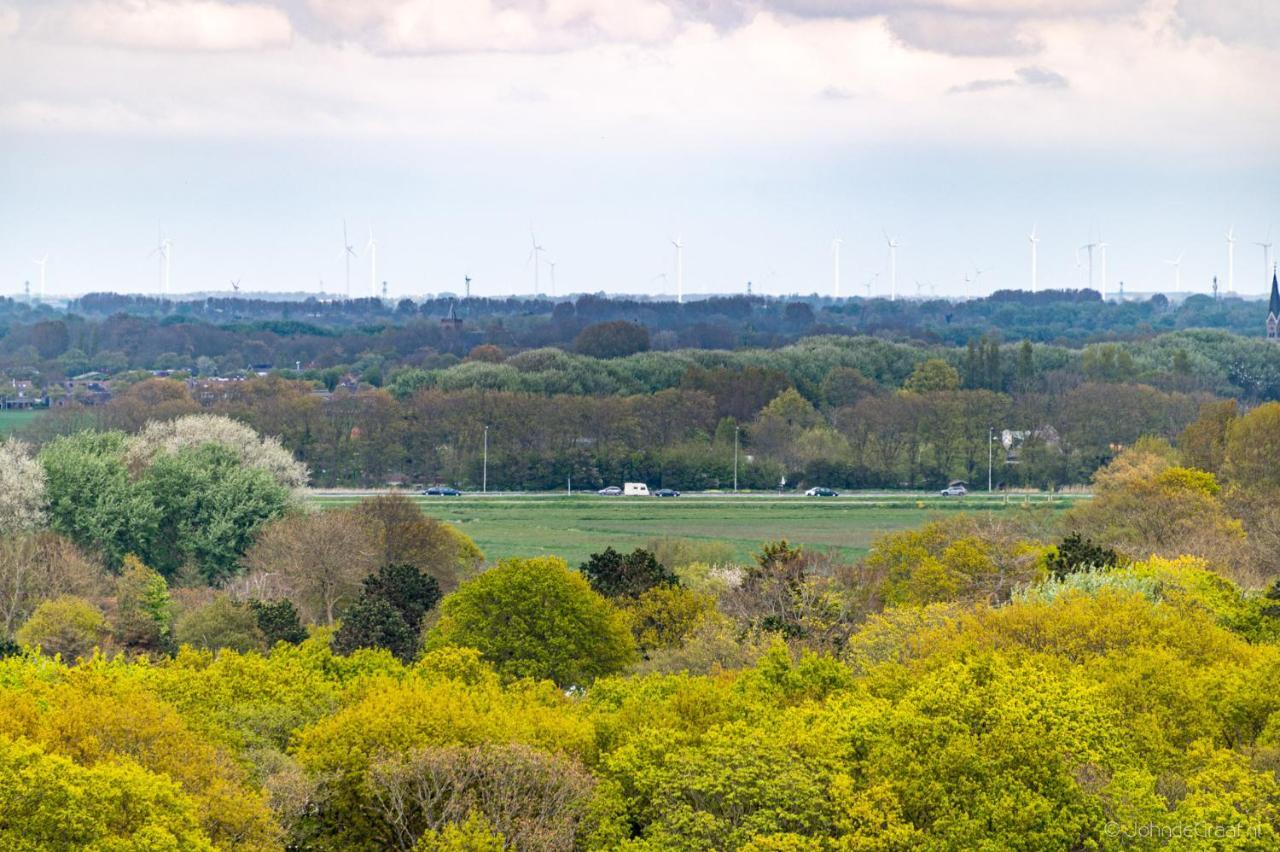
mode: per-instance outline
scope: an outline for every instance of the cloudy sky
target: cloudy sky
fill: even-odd
[[[477,294],[532,293],[531,227],[555,268],[558,291],[658,292],[675,288],[673,236],[683,237],[686,290],[696,292],[831,292],[833,237],[840,237],[844,293],[888,292],[887,230],[898,242],[898,292],[961,295],[1029,284],[1027,231],[1038,226],[1041,286],[1081,286],[1089,272],[1079,245],[1105,239],[1109,280],[1133,290],[1172,290],[1180,253],[1183,290],[1208,291],[1211,275],[1227,276],[1226,229],[1236,227],[1236,290],[1263,291],[1263,239],[1280,236],[1280,6],[1276,0],[237,0],[0,0],[0,294],[18,294],[46,253],[48,292],[158,291],[157,230],[171,238],[174,291],[225,289],[234,278],[248,291],[344,290],[343,220],[359,256],[352,260],[352,291],[370,292],[369,227],[377,237],[377,274],[394,296],[458,290],[468,274]]]

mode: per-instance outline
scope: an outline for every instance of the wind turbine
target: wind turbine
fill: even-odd
[[[473,279],[468,275],[464,277],[464,290],[465,294],[464,298],[469,300],[471,295],[470,292],[470,286]]]
[[[345,262],[345,279],[346,297],[349,301],[351,297],[350,264],[351,258],[357,256],[353,246],[349,241],[346,221],[343,219],[343,249],[340,256]]]
[[[1181,292],[1181,264],[1186,251],[1179,253],[1177,258],[1172,260],[1166,259],[1164,262],[1174,267],[1175,273],[1175,293]]]
[[[555,261],[547,260],[546,262],[549,268],[550,274],[550,294],[553,299],[556,295],[556,280],[555,271],[557,263]]]
[[[32,262],[40,267],[39,292],[39,298],[42,303],[45,301],[46,293],[46,267],[49,257],[47,253],[41,258]]]
[[[158,234],[158,244],[151,254],[159,257],[159,274],[161,293],[167,295],[169,291],[170,277],[170,264],[173,241],[160,230]]]
[[[1271,255],[1271,251],[1273,244],[1271,241],[1271,227],[1269,226],[1267,230],[1267,235],[1264,241],[1254,243],[1263,249],[1264,259],[1264,281],[1268,274],[1272,274]]]
[[[1234,292],[1234,248],[1236,241],[1234,234],[1234,226],[1232,225],[1225,234],[1228,250],[1228,275],[1227,284],[1228,292]]]
[[[1109,244],[1103,240],[1096,244],[1100,252],[1101,276],[1101,297],[1104,302],[1107,300],[1108,294],[1107,255],[1106,251]]]
[[[833,260],[833,288],[834,298],[839,299],[841,295],[840,268],[840,251],[843,241],[838,236],[832,240],[831,248]]]
[[[230,282],[233,292],[238,294],[240,287],[240,279],[232,279]]]
[[[545,250],[538,242],[531,228],[531,251],[528,257],[526,264],[532,263],[534,271],[534,295],[536,299],[540,292],[540,272],[539,268],[541,264],[540,256]]]
[[[370,255],[370,296],[376,299],[378,295],[377,288],[377,244],[373,234],[371,225],[369,228],[369,237],[366,248]]]
[[[875,271],[868,279],[865,284],[865,287],[867,295],[866,299],[870,300],[872,296],[872,288],[880,273]]]
[[[1028,236],[1030,247],[1031,273],[1031,292],[1034,293],[1038,291],[1038,246],[1039,238],[1037,235],[1037,226],[1033,224],[1033,228]]]
[[[896,250],[901,245],[888,235],[887,231],[883,231],[889,251],[891,278],[891,301],[896,301]]]
[[[1091,242],[1080,247],[1082,249],[1086,250],[1088,255],[1088,285],[1089,289],[1093,289],[1094,280],[1093,271],[1093,254],[1094,250],[1099,244],[1095,242]]]
[[[681,235],[671,241],[676,250],[676,267],[677,289],[677,303],[683,303],[683,244]]]

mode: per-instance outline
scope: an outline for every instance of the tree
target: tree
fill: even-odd
[[[236,602],[226,594],[216,596],[211,602],[182,613],[177,619],[173,631],[176,644],[187,645],[210,650],[226,648],[242,653],[263,648],[266,642],[263,632],[259,627],[257,615],[251,606]]]
[[[212,443],[155,454],[138,484],[147,490],[159,512],[157,528],[146,557],[163,575],[173,577],[183,566],[194,566],[205,581],[215,586],[237,571],[237,562],[262,524],[285,513],[291,502],[291,493],[263,469],[244,465],[234,452],[221,444]]]
[[[126,553],[147,554],[159,524],[160,512],[148,491],[130,478],[123,460],[126,438],[119,432],[82,432],[75,435],[56,438],[44,446],[38,457],[46,472],[50,526],[85,549],[100,552],[108,568],[117,569]]]
[[[131,468],[140,469],[148,466],[157,455],[164,453],[173,454],[183,449],[199,447],[211,443],[220,445],[235,455],[244,467],[263,470],[282,486],[290,489],[303,487],[307,484],[309,476],[306,466],[295,459],[278,438],[260,436],[252,427],[226,417],[207,414],[196,414],[166,421],[152,421],[128,442],[126,457]]]
[[[0,830],[0,847],[11,849],[153,849],[166,848],[211,852],[216,848],[200,828],[196,804],[171,779],[127,761],[108,761],[86,768],[61,755],[51,754],[38,745],[14,741],[0,734]]]
[[[0,443],[0,537],[11,535],[43,525],[46,515],[46,476],[43,466],[31,455],[29,445],[12,438]]]
[[[620,554],[611,547],[607,547],[603,552],[590,554],[587,562],[579,568],[594,590],[607,597],[636,597],[657,586],[670,586],[678,583],[677,576],[659,562],[653,552],[639,547],[627,555]]]
[[[587,685],[597,677],[617,672],[636,659],[635,645],[622,614],[590,587],[586,580],[559,559],[550,557],[505,561],[462,585],[441,603],[441,617],[428,635],[428,648],[463,646],[476,648],[501,673],[510,677],[548,678],[562,686]]]
[[[1199,416],[1180,433],[1177,444],[1186,465],[1216,474],[1221,472],[1226,451],[1229,428],[1238,415],[1238,403],[1234,400],[1205,402],[1200,407]]]
[[[1280,401],[1261,405],[1229,424],[1223,463],[1223,476],[1233,489],[1259,494],[1280,494]]]
[[[96,647],[102,644],[108,636],[106,621],[101,611],[86,599],[66,595],[41,603],[17,632],[15,638],[22,644],[33,648],[38,647],[46,654],[59,656],[68,661],[86,656]]]
[[[367,498],[354,509],[360,517],[369,521],[379,539],[381,547],[381,562],[385,565],[409,565],[434,579],[442,591],[447,592],[456,587],[459,576],[466,575],[482,562],[483,554],[471,539],[453,527],[426,516],[419,505],[402,494],[392,494]]]
[[[302,625],[296,608],[292,602],[286,599],[271,601],[252,599],[248,604],[256,619],[256,625],[263,635],[267,646],[273,646],[279,642],[298,644],[307,639],[307,631]]]
[[[1115,550],[1095,543],[1091,539],[1083,537],[1079,532],[1072,532],[1063,539],[1061,543],[1047,555],[1047,565],[1052,574],[1060,579],[1068,574],[1082,570],[1112,568],[1121,564],[1121,559]]]
[[[830,371],[823,379],[820,388],[822,399],[831,409],[854,405],[863,398],[880,392],[880,386],[873,380],[867,377],[855,367],[840,367]]]
[[[904,390],[919,393],[956,390],[960,387],[961,379],[957,370],[943,359],[927,359],[917,364],[903,386]]]
[[[398,612],[410,629],[416,633],[425,614],[436,607],[441,598],[440,587],[433,577],[424,574],[412,565],[400,564],[388,564],[379,568],[378,572],[365,578],[363,584],[365,596],[384,600]]]
[[[385,648],[404,663],[412,660],[417,650],[418,634],[405,620],[400,611],[387,600],[377,595],[365,594],[343,612],[340,625],[334,635],[333,646],[338,653],[349,654],[360,648]]]
[[[279,577],[301,614],[310,621],[333,625],[340,607],[356,598],[362,579],[371,573],[379,562],[380,550],[368,523],[352,510],[320,510],[312,513],[290,516],[272,522],[263,527],[242,561],[250,571]]]
[[[114,635],[122,646],[144,650],[167,650],[171,644],[172,604],[166,582],[161,575],[141,562],[136,556],[129,555],[124,558],[121,574],[116,583],[117,607],[114,620]]]
[[[41,602],[60,595],[92,596],[102,590],[103,582],[101,566],[87,559],[76,546],[66,538],[51,531],[42,531],[0,536],[0,636],[9,636]]]
[[[574,349],[581,354],[597,358],[618,358],[649,350],[650,343],[648,329],[641,325],[621,320],[617,320],[589,325],[580,332],[574,342]]]

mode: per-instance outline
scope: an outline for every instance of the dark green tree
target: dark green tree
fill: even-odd
[[[402,661],[409,662],[415,655],[418,643],[418,634],[405,620],[397,608],[380,596],[365,594],[343,613],[340,627],[333,636],[333,647],[338,653],[347,654],[361,648],[384,648]]]
[[[437,605],[441,598],[440,587],[434,578],[423,573],[413,566],[405,564],[391,564],[382,566],[376,574],[369,575],[363,582],[365,597],[380,598],[395,608],[409,628],[416,632],[420,626],[423,616]]]
[[[292,602],[286,599],[271,601],[254,599],[248,602],[256,617],[259,630],[263,633],[269,647],[279,642],[297,644],[307,639],[307,631],[302,625],[296,608]]]
[[[675,575],[659,562],[652,552],[642,548],[635,549],[632,553],[625,555],[619,553],[611,547],[607,547],[603,552],[592,554],[580,569],[594,590],[607,597],[637,597],[652,588],[662,585],[676,585],[678,581]]]
[[[1114,568],[1120,564],[1121,558],[1115,550],[1095,543],[1077,531],[1067,535],[1051,554],[1048,560],[1048,567],[1055,577],[1060,578],[1072,573],[1091,568]]]

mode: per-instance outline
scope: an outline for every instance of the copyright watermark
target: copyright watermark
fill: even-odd
[[[1124,823],[1111,821],[1106,824],[1104,831],[1106,836],[1129,839],[1152,839],[1163,840],[1186,839],[1258,839],[1262,837],[1265,829],[1261,823],[1231,823],[1227,824],[1187,822],[1151,823]]]

